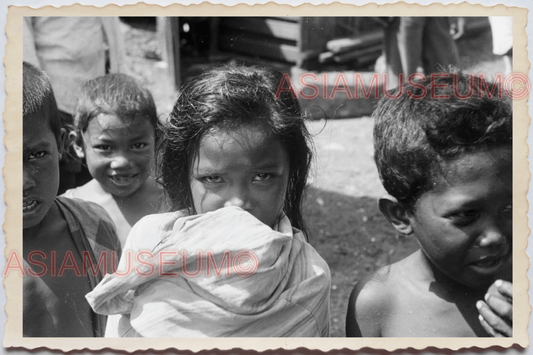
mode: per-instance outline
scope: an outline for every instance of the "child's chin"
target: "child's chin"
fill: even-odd
[[[23,229],[27,229],[32,228],[40,224],[44,218],[44,215],[35,215],[37,216],[28,217],[24,217],[23,220]]]
[[[485,273],[481,274],[476,275],[478,276],[472,277],[464,283],[467,286],[472,289],[482,290],[486,290],[492,283],[498,279],[500,274],[501,274],[501,269],[497,271],[489,274]]]
[[[43,203],[40,201],[36,201],[33,207],[23,211],[23,229],[31,228],[37,225],[41,222],[45,215],[44,210],[48,206],[43,206]]]
[[[131,195],[132,195],[139,190],[142,185],[142,184],[139,183],[139,180],[134,180],[136,181],[133,181],[129,184],[122,185],[118,185],[113,183],[107,184],[106,189],[109,193],[115,196],[120,197],[127,197]]]
[[[138,186],[137,188],[123,189],[113,189],[115,190],[110,193],[113,195],[119,197],[128,197],[134,195],[135,193],[138,189]]]

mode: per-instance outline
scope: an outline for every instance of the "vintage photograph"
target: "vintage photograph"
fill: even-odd
[[[7,225],[6,278],[21,286],[8,289],[6,329],[15,329],[3,344],[32,348],[48,346],[61,337],[55,349],[76,350],[75,339],[87,348],[166,349],[174,338],[183,338],[190,349],[231,347],[230,338],[265,338],[257,349],[278,348],[285,338],[295,338],[294,345],[315,348],[447,348],[528,345],[527,244],[528,230],[525,212],[527,184],[526,145],[528,83],[524,40],[516,38],[517,28],[525,25],[524,11],[466,5],[457,7],[393,11],[394,7],[349,16],[342,8],[326,18],[306,11],[256,11],[253,16],[236,16],[230,11],[187,9],[178,18],[157,7],[136,5],[136,17],[121,9],[91,10],[81,16],[80,10],[12,8],[6,32],[13,47],[6,47],[6,87],[13,100],[9,108],[22,118],[14,129],[6,123],[7,151],[21,146],[22,176],[6,177],[7,190],[19,201],[22,190],[22,215],[8,204],[8,212],[22,221]],[[9,307],[13,297],[19,297],[15,307]],[[9,80],[20,82],[9,90]]]

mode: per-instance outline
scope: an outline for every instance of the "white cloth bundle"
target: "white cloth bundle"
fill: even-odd
[[[86,298],[97,313],[110,315],[122,314],[120,321],[109,321],[106,334],[116,336],[169,337],[258,337],[265,336],[278,337],[289,336],[294,337],[327,336],[329,332],[329,294],[331,279],[328,266],[316,251],[306,242],[302,233],[292,227],[285,216],[274,230],[262,223],[250,214],[237,207],[228,207],[201,215],[185,216],[178,212],[146,216],[134,226],[127,240],[117,272],[107,276]],[[139,257],[142,250],[147,260]]]

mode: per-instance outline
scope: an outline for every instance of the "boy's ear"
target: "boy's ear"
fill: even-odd
[[[397,199],[390,195],[385,195],[380,198],[378,204],[381,212],[394,227],[398,232],[404,235],[409,235],[413,233],[411,222],[409,217],[409,213],[406,208],[397,201]]]
[[[68,139],[67,134],[65,128],[61,128],[60,130],[60,134],[57,145],[58,145],[58,155],[60,161],[65,151],[68,151]]]
[[[83,143],[82,138],[78,136],[78,134],[74,131],[68,133],[72,140],[72,145],[74,149],[78,158],[82,159],[84,158],[84,154]]]

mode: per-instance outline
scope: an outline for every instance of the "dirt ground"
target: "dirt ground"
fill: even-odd
[[[345,337],[345,321],[348,298],[355,283],[378,268],[401,259],[416,250],[418,244],[411,238],[399,237],[378,210],[376,200],[384,191],[379,180],[373,160],[372,135],[373,122],[370,116],[350,119],[309,121],[309,128],[314,136],[316,155],[311,182],[304,208],[304,215],[310,231],[310,242],[329,264],[332,276],[331,301],[331,337]],[[123,23],[123,29],[126,40],[128,73],[146,82],[153,93],[161,120],[166,119],[176,97],[176,91],[172,86],[163,62],[146,58],[159,51],[154,26],[133,26]],[[461,65],[473,72],[483,72],[488,78],[503,70],[503,60],[491,54],[492,42],[490,29],[486,29],[458,40],[461,57]]]

